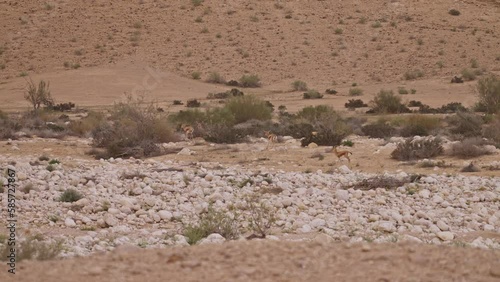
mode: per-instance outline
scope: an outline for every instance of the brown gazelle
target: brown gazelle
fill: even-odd
[[[338,151],[336,145],[334,148],[333,146],[333,151],[336,156],[340,159],[341,157],[345,157],[348,161],[350,163],[349,153],[350,154],[352,155],[352,152],[345,150]]]
[[[191,125],[190,125],[185,124],[181,125],[181,128],[185,134],[187,139],[189,140],[193,139],[193,135],[194,129]]]
[[[264,135],[265,135],[269,142],[268,145],[269,147],[269,144],[273,144],[278,142],[278,138],[277,135],[274,134],[269,131],[264,131]]]

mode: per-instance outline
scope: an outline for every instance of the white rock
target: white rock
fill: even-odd
[[[170,211],[162,210],[161,209],[158,213],[158,215],[159,215],[161,219],[168,221],[172,219],[173,215]]]
[[[389,221],[381,221],[377,223],[374,229],[380,231],[387,232],[391,233],[396,231],[396,228],[393,222]]]
[[[223,243],[225,240],[225,238],[219,234],[215,233],[211,234],[208,237],[201,240],[200,240],[199,244],[201,245],[205,244],[209,244],[213,243],[218,244]]]
[[[449,226],[443,221],[442,220],[438,220],[436,224],[438,228],[442,231],[447,231],[449,230]]]
[[[119,221],[118,220],[113,214],[107,213],[106,213],[104,217],[104,222],[105,222],[107,226],[114,226],[118,225]]]
[[[339,189],[335,191],[335,194],[337,199],[347,201],[350,197],[349,192],[347,190]]]
[[[185,236],[177,234],[174,237],[174,241],[176,245],[185,246],[189,246],[189,245]]]
[[[317,228],[322,227],[326,225],[326,221],[323,219],[317,218],[311,221],[310,225],[312,228]]]
[[[426,189],[422,189],[424,190],[419,191],[418,195],[419,193],[419,197],[420,196],[425,199],[428,199],[430,196],[430,191]]]
[[[442,231],[444,232],[440,232],[436,233],[437,237],[443,241],[449,241],[453,240],[455,236],[454,233],[447,231]]]
[[[352,172],[346,165],[343,165],[338,168],[339,172],[343,173],[344,174],[348,174]]]
[[[144,194],[151,195],[153,194],[153,190],[150,186],[146,186],[142,191]]]
[[[107,212],[110,214],[116,215],[120,213],[120,210],[119,210],[115,208],[109,208]]]
[[[184,148],[176,154],[181,155],[192,155],[196,153],[188,148]]]
[[[300,232],[304,233],[308,233],[312,231],[312,229],[310,225],[309,225],[306,224],[302,226],[300,230]]]
[[[65,222],[65,226],[69,227],[73,227],[77,225],[76,224],[74,220],[70,218],[66,218],[64,224]]]

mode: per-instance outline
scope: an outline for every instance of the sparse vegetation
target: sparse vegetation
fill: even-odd
[[[187,99],[186,107],[190,108],[194,108],[202,106],[201,105],[201,103],[196,99],[189,99],[188,101]]]
[[[355,88],[350,88],[349,91],[349,96],[359,96],[363,95],[363,90],[361,88],[353,87]]]
[[[245,96],[240,96],[232,98],[226,103],[225,108],[231,112],[234,116],[236,123],[240,123],[248,121],[252,119],[261,120],[263,121],[271,119],[272,110],[266,102],[252,95],[247,95]]]
[[[24,241],[16,242],[16,253],[17,251],[16,261],[19,262],[23,260],[51,260],[57,257],[63,250],[63,241],[59,240],[50,243],[46,242],[43,242],[43,236],[39,235],[34,235],[32,236],[28,236]],[[10,252],[11,246],[4,244],[0,246],[0,252],[1,260],[6,261]]]
[[[319,99],[323,98],[323,95],[316,90],[312,89],[304,93],[303,94],[303,99]]]
[[[418,78],[420,78],[424,76],[424,73],[420,70],[416,69],[418,70],[413,70],[407,71],[404,75],[404,79],[407,80],[414,80]]]
[[[58,200],[61,202],[75,202],[83,198],[83,195],[76,190],[71,188],[65,190],[60,196]]]
[[[111,111],[111,115],[108,121],[101,124],[92,131],[93,145],[98,148],[105,148],[109,157],[128,157],[132,156],[139,158],[146,156],[153,156],[162,153],[157,143],[169,142],[177,140],[169,123],[163,113],[157,111],[157,107],[152,103],[147,103],[142,99],[133,99],[128,96],[126,101],[116,104]]]
[[[391,154],[391,158],[396,159],[401,161],[418,160],[416,159],[432,158],[442,154],[444,150],[442,146],[442,142],[440,138],[431,138],[417,139],[407,138],[405,142],[400,142],[397,147]]]
[[[368,107],[368,105],[364,103],[361,99],[351,99],[346,103],[345,104],[345,108],[355,108]]]
[[[407,90],[403,87],[399,87],[398,89],[398,93],[402,95],[405,95],[409,93],[408,90]]]
[[[304,81],[298,80],[297,80],[292,83],[292,89],[295,91],[306,91],[308,90],[308,86],[307,85]]]
[[[401,102],[401,97],[394,95],[393,91],[381,90],[375,97],[372,102],[373,106],[372,110],[376,113],[401,113],[410,112],[408,108]]]
[[[451,148],[451,155],[454,156],[465,159],[478,157],[484,155],[491,154],[491,151],[484,147],[484,145],[489,145],[489,143],[479,137],[471,137],[473,138],[468,138],[458,143],[454,143]]]
[[[240,78],[239,83],[241,87],[255,88],[261,86],[260,79],[257,75],[244,75]]]
[[[245,201],[246,204],[245,209],[249,214],[249,227],[257,237],[264,238],[269,234],[270,230],[275,224],[277,219],[275,215],[276,215],[276,209],[263,201],[259,199],[257,195],[246,196]]]
[[[451,15],[454,16],[459,16],[461,14],[460,11],[459,11],[455,9],[451,9],[447,12]]]
[[[209,207],[207,212],[203,214],[199,217],[198,222],[193,225],[188,225],[184,230],[184,234],[187,238],[188,244],[193,245],[197,243],[197,242],[211,234],[215,233],[219,234],[228,240],[237,239],[240,233],[237,220],[237,214],[226,211],[216,210],[212,207]]]
[[[207,82],[209,83],[224,84],[226,83],[226,81],[223,76],[216,72],[210,72],[206,81]]]
[[[32,106],[34,111],[37,112],[41,105],[50,106],[54,104],[54,101],[51,95],[49,88],[49,83],[47,83],[43,80],[40,81],[38,87],[35,84],[31,79],[28,83],[26,91],[24,97]]]
[[[387,123],[385,120],[381,119],[376,122],[371,123],[363,126],[361,130],[362,130],[362,133],[370,137],[371,138],[385,138],[393,136],[396,132],[396,128]]]
[[[479,101],[485,108],[487,113],[491,114],[500,112],[500,79],[496,76],[492,74],[492,75],[487,76],[480,79],[477,84],[477,89],[479,96]]]
[[[473,71],[469,69],[463,69],[461,73],[462,74],[462,78],[466,81],[472,81],[476,79],[476,73]]]

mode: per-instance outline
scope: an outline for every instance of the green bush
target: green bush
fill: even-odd
[[[459,112],[452,116],[446,119],[450,125],[450,133],[460,135],[464,137],[469,137],[480,136],[482,131],[483,119],[478,115],[471,113]]]
[[[466,81],[472,81],[476,79],[476,74],[473,70],[467,69],[463,69],[462,72],[462,78]]]
[[[396,132],[396,128],[390,125],[385,121],[383,120],[379,120],[379,121],[372,123],[366,125],[361,128],[363,134],[368,136],[371,138],[386,138],[394,136]]]
[[[157,111],[157,107],[152,104],[145,106],[143,100],[133,100],[130,96],[127,101],[115,104],[111,112],[111,116],[109,121],[100,124],[97,128],[92,131],[93,143],[95,147],[105,148],[109,157],[128,157],[132,156],[137,158],[157,155],[161,153],[160,147],[156,144],[159,143],[177,141],[178,139],[174,134],[172,129],[167,119],[162,113]]]
[[[303,94],[303,99],[319,99],[323,98],[323,95],[316,90],[311,89],[304,93]]]
[[[394,95],[393,91],[381,90],[375,97],[372,102],[373,106],[373,111],[377,113],[406,113],[410,111],[405,105],[401,103],[401,97]]]
[[[260,79],[257,75],[244,75],[240,78],[239,83],[242,86],[240,87],[253,88],[259,87],[261,86]]]
[[[196,99],[189,99],[188,101],[187,99],[186,107],[191,108],[196,108],[201,106],[201,103]]]
[[[196,80],[199,80],[201,77],[201,72],[197,71],[195,71],[191,73],[191,77]]]
[[[364,103],[361,99],[351,99],[346,103],[345,104],[345,108],[355,108],[368,107],[368,105]]]
[[[484,145],[489,145],[489,143],[485,141],[480,137],[472,137],[464,140],[458,143],[454,143],[451,148],[451,155],[454,156],[465,159],[478,157],[483,155],[492,154],[489,150],[484,147]]]
[[[59,201],[64,202],[75,202],[83,198],[83,195],[81,194],[77,191],[71,188],[66,190],[60,195],[59,200]]]
[[[356,88],[353,88],[349,89],[349,96],[359,96],[363,95],[363,90],[360,88],[354,87]]]
[[[246,96],[242,96],[236,97],[229,99],[224,108],[228,109],[234,116],[236,123],[241,123],[252,119],[261,120],[271,120],[272,109],[268,106],[266,102],[252,95],[248,95]]]
[[[210,83],[221,84],[225,84],[226,82],[226,81],[223,76],[218,73],[219,72],[210,72],[206,81],[206,82]]]
[[[298,80],[297,80],[292,83],[292,89],[295,91],[306,91],[308,90],[308,86],[307,85],[304,81]]]
[[[439,118],[422,115],[410,115],[405,122],[405,126],[400,131],[401,136],[406,137],[417,136],[415,135],[421,136],[425,136],[430,135],[432,131],[437,129],[440,124]]]
[[[238,238],[240,232],[239,231],[237,219],[237,215],[233,214],[231,216],[228,212],[216,210],[212,207],[209,207],[207,213],[201,215],[196,224],[187,226],[184,231],[184,235],[188,238],[187,242],[191,245],[196,244],[197,242],[211,234],[215,233],[219,234],[228,240],[233,240]]]
[[[337,112],[333,108],[323,105],[313,107],[311,106],[304,108],[296,114],[294,122],[295,128],[291,127],[295,130],[302,128],[310,131],[301,132],[305,138],[302,141],[302,145],[305,146],[310,143],[313,142],[319,145],[332,146],[336,146],[340,144],[344,138],[351,133],[351,129]],[[298,129],[296,125],[301,125]],[[317,132],[313,136],[312,132]]]
[[[492,74],[492,75],[487,76],[480,79],[477,84],[477,90],[479,94],[479,99],[480,103],[484,105],[487,113],[493,114],[494,113],[500,113],[500,79],[496,76]]]
[[[409,70],[411,71],[407,71],[404,75],[405,80],[414,80],[418,78],[420,78],[424,76],[424,73],[420,70]]]
[[[409,94],[408,89],[407,91],[404,87],[400,87],[398,88],[398,92],[400,95],[404,95]]]
[[[428,138],[417,140],[412,140],[410,137],[403,142],[400,142],[397,147],[391,154],[391,158],[396,159],[401,161],[405,161],[436,157],[444,152],[442,145],[442,141],[438,138]]]
[[[78,136],[84,136],[86,137],[90,135],[92,131],[93,130],[98,127],[98,125],[104,122],[105,117],[103,113],[99,112],[89,111],[91,112],[88,112],[87,116],[81,119],[82,120],[73,121],[70,123],[69,128],[70,131]]]

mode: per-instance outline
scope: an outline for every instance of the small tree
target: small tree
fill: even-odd
[[[492,74],[486,77],[481,78],[477,84],[477,90],[479,94],[479,98],[480,102],[485,108],[487,113],[496,113],[500,111],[500,79],[496,76]]]
[[[24,98],[32,105],[35,112],[39,109],[42,104],[45,106],[51,106],[54,104],[54,100],[52,99],[51,94],[49,88],[49,83],[47,83],[43,80],[40,81],[38,87],[36,86],[34,82],[30,79],[27,86],[26,92]]]
[[[381,90],[375,97],[372,102],[373,106],[373,110],[377,113],[400,113],[409,111],[405,105],[401,103],[401,98],[394,95],[393,91]]]

